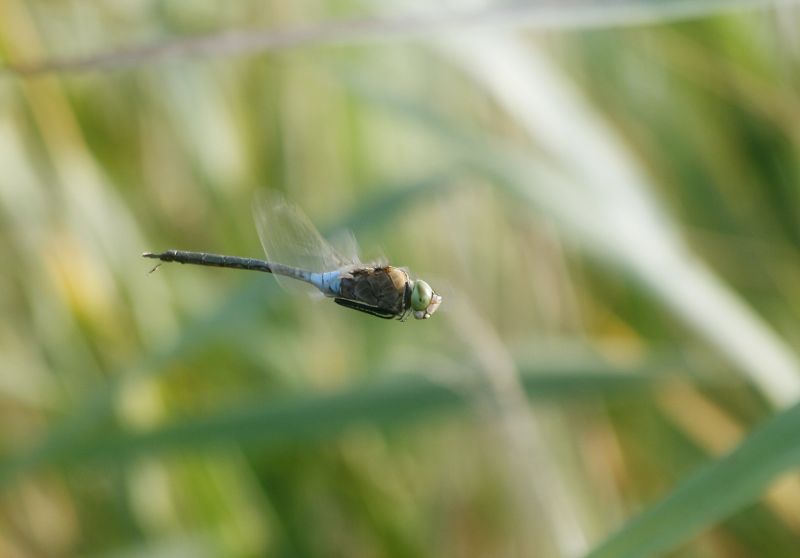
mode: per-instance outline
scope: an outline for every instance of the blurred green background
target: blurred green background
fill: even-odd
[[[800,250],[800,14],[793,4],[672,22],[668,5],[712,10],[719,2],[618,2],[620,19],[652,9],[649,24],[587,26],[582,18],[600,3],[549,8],[552,26],[462,30],[456,17],[441,31],[399,18],[414,7],[348,2],[164,1],[0,2],[0,195],[0,556],[391,556],[559,556],[791,557],[800,549],[800,414],[794,405],[800,391]],[[167,264],[154,273],[140,252],[176,248],[261,257],[249,207],[255,191],[278,190],[302,207],[325,235],[352,228],[366,258],[382,253],[430,282],[446,299],[430,321],[389,322],[281,290],[268,275]],[[280,52],[154,58],[126,68],[114,49],[244,28],[311,31]],[[105,70],[20,76],[10,66],[98,54],[108,57]],[[509,4],[488,4],[486,15],[508,14]],[[376,15],[398,22],[384,38]],[[435,19],[444,6],[423,4]]]

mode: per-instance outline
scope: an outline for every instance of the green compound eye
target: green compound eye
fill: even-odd
[[[425,311],[428,307],[430,305],[433,294],[431,287],[425,282],[421,280],[416,280],[411,295],[411,305],[413,310],[418,311]]]

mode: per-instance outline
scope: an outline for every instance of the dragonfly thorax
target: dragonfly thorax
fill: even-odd
[[[340,288],[335,300],[339,304],[384,318],[402,318],[409,312],[412,283],[404,269],[388,266],[360,266],[341,271],[339,280]]]

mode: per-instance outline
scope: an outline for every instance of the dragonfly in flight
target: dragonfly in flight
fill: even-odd
[[[410,313],[417,319],[428,319],[440,306],[442,299],[424,280],[412,278],[406,269],[385,264],[364,264],[359,261],[355,241],[351,235],[347,256],[336,250],[322,236],[301,210],[275,194],[257,197],[253,205],[253,213],[256,226],[267,260],[171,249],[160,253],[145,252],[141,256],[167,262],[249,270],[272,273],[282,286],[289,288],[292,282],[303,282],[313,286],[326,297],[332,298],[339,305],[382,318],[405,320]]]

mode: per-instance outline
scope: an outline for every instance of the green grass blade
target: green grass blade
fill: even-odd
[[[756,430],[730,454],[700,470],[662,500],[649,508],[641,515],[629,521],[620,530],[594,549],[586,558],[639,558],[662,555],[707,528],[757,500],[776,477],[800,466],[800,405],[795,405],[775,415]]]
[[[86,438],[73,439],[70,447],[58,446],[59,452],[48,454],[47,459],[38,463],[26,462],[27,467],[45,464],[74,464],[88,461],[127,458],[137,455],[189,449],[193,451],[205,447],[239,443],[267,448],[289,444],[303,444],[333,437],[350,425],[361,423],[384,425],[421,418],[432,413],[467,406],[478,386],[450,385],[415,374],[348,389],[332,394],[302,396],[277,402],[274,396],[252,401],[214,415],[187,420],[143,433],[104,433]],[[660,373],[665,363],[646,362],[635,368],[622,371],[597,361],[572,366],[543,364],[522,366],[524,387],[531,398],[561,399],[591,396],[618,396],[653,389],[669,376]],[[0,462],[0,482],[6,482],[12,472],[18,472],[18,461],[13,456]]]

